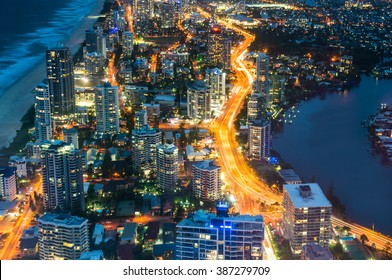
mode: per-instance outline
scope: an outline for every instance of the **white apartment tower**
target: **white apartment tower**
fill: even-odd
[[[208,88],[204,82],[198,81],[194,83],[189,85],[188,84],[187,97],[188,115],[191,119],[208,120],[211,118],[211,93],[210,88]]]
[[[45,209],[52,210],[56,209],[77,210],[84,210],[84,204],[83,178],[82,165],[82,159],[80,151],[75,149],[74,144],[68,144],[59,140],[49,142],[48,140],[41,145],[41,162],[42,172],[43,194],[43,200]]]
[[[217,207],[217,215],[199,210],[188,218],[178,223],[176,227],[177,231],[176,242],[176,260],[261,260],[263,256],[264,222],[262,215],[253,216],[244,215],[228,217],[227,212],[228,205],[225,203],[219,203]]]
[[[49,88],[47,83],[43,81],[38,85],[34,88],[35,98],[35,137],[37,141],[41,142],[46,140],[50,140],[52,137],[52,123],[51,112],[50,99]]]
[[[84,218],[62,214],[45,214],[38,219],[38,246],[39,258],[42,260],[76,260],[80,258],[81,254],[89,251],[88,220]]]
[[[149,126],[145,126],[140,129],[136,129],[132,130],[132,146],[134,165],[134,169],[143,171],[157,168],[156,167],[156,147],[160,144],[162,144],[162,133],[159,129],[151,128]]]
[[[201,161],[203,162],[195,163],[192,167],[192,174],[193,194],[197,197],[203,201],[216,201],[221,199],[222,188],[221,171],[221,167],[213,164],[213,160]]]
[[[179,169],[178,160],[178,149],[175,145],[171,144],[163,144],[161,145],[157,145],[156,151],[157,157],[157,176],[158,182],[161,188],[168,190],[172,190],[177,185],[178,179],[178,167]]]
[[[269,156],[270,152],[271,138],[271,123],[267,120],[256,120],[249,123],[248,126],[249,133],[248,134],[249,158],[256,160],[261,160]]]
[[[2,200],[8,201],[12,201],[16,199],[17,192],[16,173],[16,167],[0,167],[0,195]]]
[[[226,73],[217,68],[212,69],[206,69],[205,80],[206,86],[210,89],[211,101],[211,107],[212,115],[217,116],[220,114],[221,110],[226,99]]]
[[[332,206],[317,183],[309,183],[307,184],[285,184],[283,192],[283,204],[282,227],[283,236],[290,241],[290,244],[293,254],[300,255],[302,251],[303,246],[309,244],[314,243],[327,246],[331,238],[331,222]]]
[[[112,87],[110,83],[106,83],[102,86],[95,87],[95,96],[96,118],[96,129],[97,133],[101,135],[106,133],[111,134],[119,134],[119,116],[118,93],[118,87],[113,85]]]

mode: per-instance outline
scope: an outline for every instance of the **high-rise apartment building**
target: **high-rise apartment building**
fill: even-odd
[[[73,144],[76,149],[79,149],[79,144],[78,129],[75,127],[71,127],[67,128],[64,128],[62,129],[63,139],[64,142],[69,144]]]
[[[141,129],[146,125],[148,125],[148,118],[147,111],[145,110],[139,110],[135,112],[135,129]]]
[[[47,74],[51,104],[51,113],[56,119],[60,119],[75,112],[75,95],[74,82],[73,63],[69,48],[61,46],[46,50],[46,60]]]
[[[37,141],[41,142],[46,140],[50,140],[52,137],[52,122],[50,100],[49,88],[46,81],[43,81],[35,87],[34,91],[35,95],[35,137]]]
[[[249,98],[247,105],[247,116],[248,124],[254,121],[263,119],[266,115],[266,112],[265,103],[264,99],[260,93],[252,93],[250,97]]]
[[[248,126],[249,133],[248,134],[249,158],[256,160],[260,160],[264,159],[270,155],[271,135],[271,123],[267,120],[256,120],[249,123]]]
[[[212,115],[217,116],[221,113],[221,110],[226,99],[226,73],[217,68],[212,69],[206,69],[205,80],[206,86],[210,89],[211,101],[211,107]]]
[[[210,87],[209,89],[203,81],[197,81],[192,84],[188,85],[187,94],[188,117],[194,119],[205,120],[209,120],[211,117],[211,94]]]
[[[90,29],[86,31],[86,52],[89,53],[93,53],[95,52],[101,55],[105,58],[107,57],[106,52],[106,37],[103,31],[102,27],[98,27],[95,29]]]
[[[111,84],[107,82],[102,87],[102,85],[95,87],[95,98],[96,120],[96,130],[99,135],[108,134],[119,134],[119,116],[118,93],[118,86],[111,86]]]
[[[254,92],[256,92],[261,93],[264,98],[265,98],[266,106],[269,107],[270,97],[269,98],[270,90],[269,69],[269,56],[266,54],[262,52],[257,56],[256,61],[256,76],[253,87],[254,87]]]
[[[149,126],[145,126],[140,129],[136,129],[132,130],[132,147],[134,168],[137,170],[150,170],[156,168],[156,147],[160,144],[162,144],[162,133],[159,129],[151,128]]]
[[[213,161],[209,160],[204,161],[193,164],[192,169],[192,184],[193,186],[192,190],[194,195],[198,198],[203,201],[216,201],[221,199],[222,195],[221,167],[213,164]]]
[[[227,214],[228,205],[224,203],[219,203],[217,207],[217,215],[199,210],[188,218],[177,223],[176,249],[176,260],[261,260],[263,255],[264,221],[261,215],[256,216],[244,215],[230,217]]]
[[[297,255],[301,254],[304,245],[314,243],[324,245],[328,245],[331,238],[331,220],[332,206],[317,183],[310,183],[306,184],[287,184],[283,185],[283,204],[282,227],[283,236],[289,240],[293,254]]]
[[[231,54],[232,42],[230,38],[226,38],[224,39],[223,56],[223,68],[227,70],[230,70],[231,68]]]
[[[158,183],[161,188],[168,190],[172,190],[176,187],[178,180],[178,171],[179,167],[178,162],[178,149],[175,145],[171,144],[163,144],[161,145],[157,145],[156,151],[157,157],[157,175]]]
[[[133,33],[130,32],[130,31],[126,31],[122,33],[122,41],[123,51],[126,56],[131,56],[133,51],[133,46],[134,38]]]
[[[89,251],[88,220],[84,218],[62,214],[45,214],[38,219],[38,246],[39,258],[42,260],[78,260],[82,254]]]
[[[16,167],[0,167],[0,199],[7,201],[12,201],[16,199],[17,191],[17,184],[16,186],[17,177],[16,173],[17,169]]]
[[[44,207],[47,209],[56,209],[79,210],[84,209],[83,173],[82,172],[82,159],[80,151],[75,149],[76,148],[72,145],[59,140],[47,141],[41,145],[41,159]]]
[[[225,45],[225,40],[223,32],[222,27],[218,25],[214,25],[211,29],[209,33],[207,35],[207,49],[208,59],[209,63],[216,66],[221,67],[223,66],[223,61]]]
[[[230,38],[226,37],[220,25],[214,24],[210,31],[207,35],[207,46],[208,62],[212,65],[225,69],[231,69],[231,52],[232,42]]]

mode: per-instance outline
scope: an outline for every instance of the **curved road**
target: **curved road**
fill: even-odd
[[[235,139],[233,123],[240,110],[244,100],[251,90],[252,76],[241,60],[254,39],[254,35],[223,20],[217,22],[243,35],[245,39],[240,46],[236,48],[232,54],[233,62],[237,77],[237,83],[235,88],[239,88],[228,101],[221,116],[212,123],[211,129],[214,133],[216,141],[216,148],[219,152],[222,171],[224,173],[226,181],[232,184],[232,188],[236,196],[238,207],[241,214],[261,214],[258,206],[260,201],[268,204],[281,203],[283,198],[282,194],[276,192],[267,186],[246,163]],[[378,249],[382,249],[387,242],[392,243],[392,238],[386,236],[367,228],[354,223],[346,222],[335,217],[332,217],[332,227],[341,227],[346,226],[350,228],[350,232],[356,235],[358,239],[363,233],[369,238],[369,244],[374,243]],[[209,14],[200,8],[196,9],[203,17],[210,18]]]

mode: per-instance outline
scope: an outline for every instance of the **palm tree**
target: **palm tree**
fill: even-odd
[[[362,245],[366,245],[364,244],[369,241],[368,237],[364,234],[363,233],[360,237],[361,241],[362,241]]]

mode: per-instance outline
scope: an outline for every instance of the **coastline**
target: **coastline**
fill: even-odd
[[[0,97],[0,148],[9,146],[15,137],[17,132],[22,126],[21,120],[30,107],[34,104],[34,96],[31,92],[38,83],[46,76],[45,62],[43,58],[43,61],[31,67],[31,70],[28,71],[25,76],[16,81],[7,89],[3,93]],[[69,47],[72,54],[75,54],[85,39],[84,32],[92,26],[97,21],[96,16],[99,16],[104,4],[105,0],[96,0],[96,4],[89,14],[84,17],[73,32],[61,42],[66,46]]]
[[[323,189],[326,194],[333,190],[333,197],[338,200],[332,203],[336,210],[341,207],[346,208],[345,211],[339,211],[339,216],[346,221],[357,223],[370,228],[372,224],[376,224],[377,230],[379,233],[386,235],[391,235],[390,227],[387,225],[382,225],[377,227],[381,222],[374,219],[368,217],[362,216],[362,221],[358,216],[358,210],[353,208],[353,206],[349,198],[348,191],[345,191],[345,193],[339,193],[340,188],[336,188],[335,184],[342,185],[343,183],[334,181],[332,178],[329,183],[326,181],[330,180],[324,178],[319,174],[308,171],[303,171],[305,170],[301,164],[298,165],[298,160],[293,162],[293,159],[289,160],[290,156],[286,151],[280,149],[276,145],[273,149],[279,156],[280,159],[283,159],[283,162],[289,164],[289,167],[294,169],[301,178],[305,177],[309,182],[313,175],[321,185],[326,189]],[[366,84],[361,84],[375,78],[373,77],[368,77],[370,80],[364,79],[364,76],[361,76],[361,82],[350,90],[358,90],[374,92],[371,90],[366,90]],[[384,165],[382,161],[380,161],[381,155],[376,155],[376,159],[375,164],[379,167],[378,170],[382,170],[389,167]],[[372,196],[375,194],[368,193],[368,195],[361,198],[361,205],[364,205],[363,200],[379,201]],[[334,97],[339,96],[343,97],[354,96],[358,96],[358,92],[352,92],[351,95],[347,95],[347,93],[343,95],[330,92],[330,97]],[[274,138],[282,137],[282,131],[275,131]],[[370,107],[374,107],[373,100],[364,99]],[[294,145],[300,140],[302,144],[306,140],[300,139],[296,139],[290,138],[290,141],[294,141]],[[314,97],[312,97],[306,100],[301,100],[301,102],[307,103],[312,102]],[[357,124],[358,127],[362,127],[363,128],[358,120],[353,124]],[[345,172],[349,169],[344,167],[339,168]],[[364,144],[365,146],[368,142],[368,138],[367,135]],[[307,158],[311,158],[315,154],[307,152],[308,154],[312,154],[312,156],[307,156]],[[376,209],[376,202],[375,205],[373,205],[369,208]],[[380,213],[388,213],[385,209]],[[365,192],[366,190],[360,189],[356,191],[360,191]],[[315,132],[313,131],[314,134],[320,135],[317,131]],[[321,102],[324,102],[323,98],[320,98]],[[382,176],[378,172],[376,176]],[[320,159],[321,158],[325,158],[318,155]],[[344,156],[347,158],[351,158],[352,157]],[[369,149],[361,149],[367,151]],[[374,213],[373,217],[377,216]],[[300,134],[305,134],[305,130],[304,132]],[[324,183],[318,181],[325,181]],[[346,126],[349,127],[355,127],[353,126]],[[308,174],[304,175],[304,172]],[[316,165],[314,160],[313,163]],[[307,159],[302,159],[305,161]],[[379,213],[378,216],[381,216]],[[283,154],[286,152],[284,156]],[[372,199],[368,198],[372,197]],[[336,211],[334,214],[336,215]],[[385,175],[384,173],[381,174]],[[370,185],[371,183],[367,184]]]

